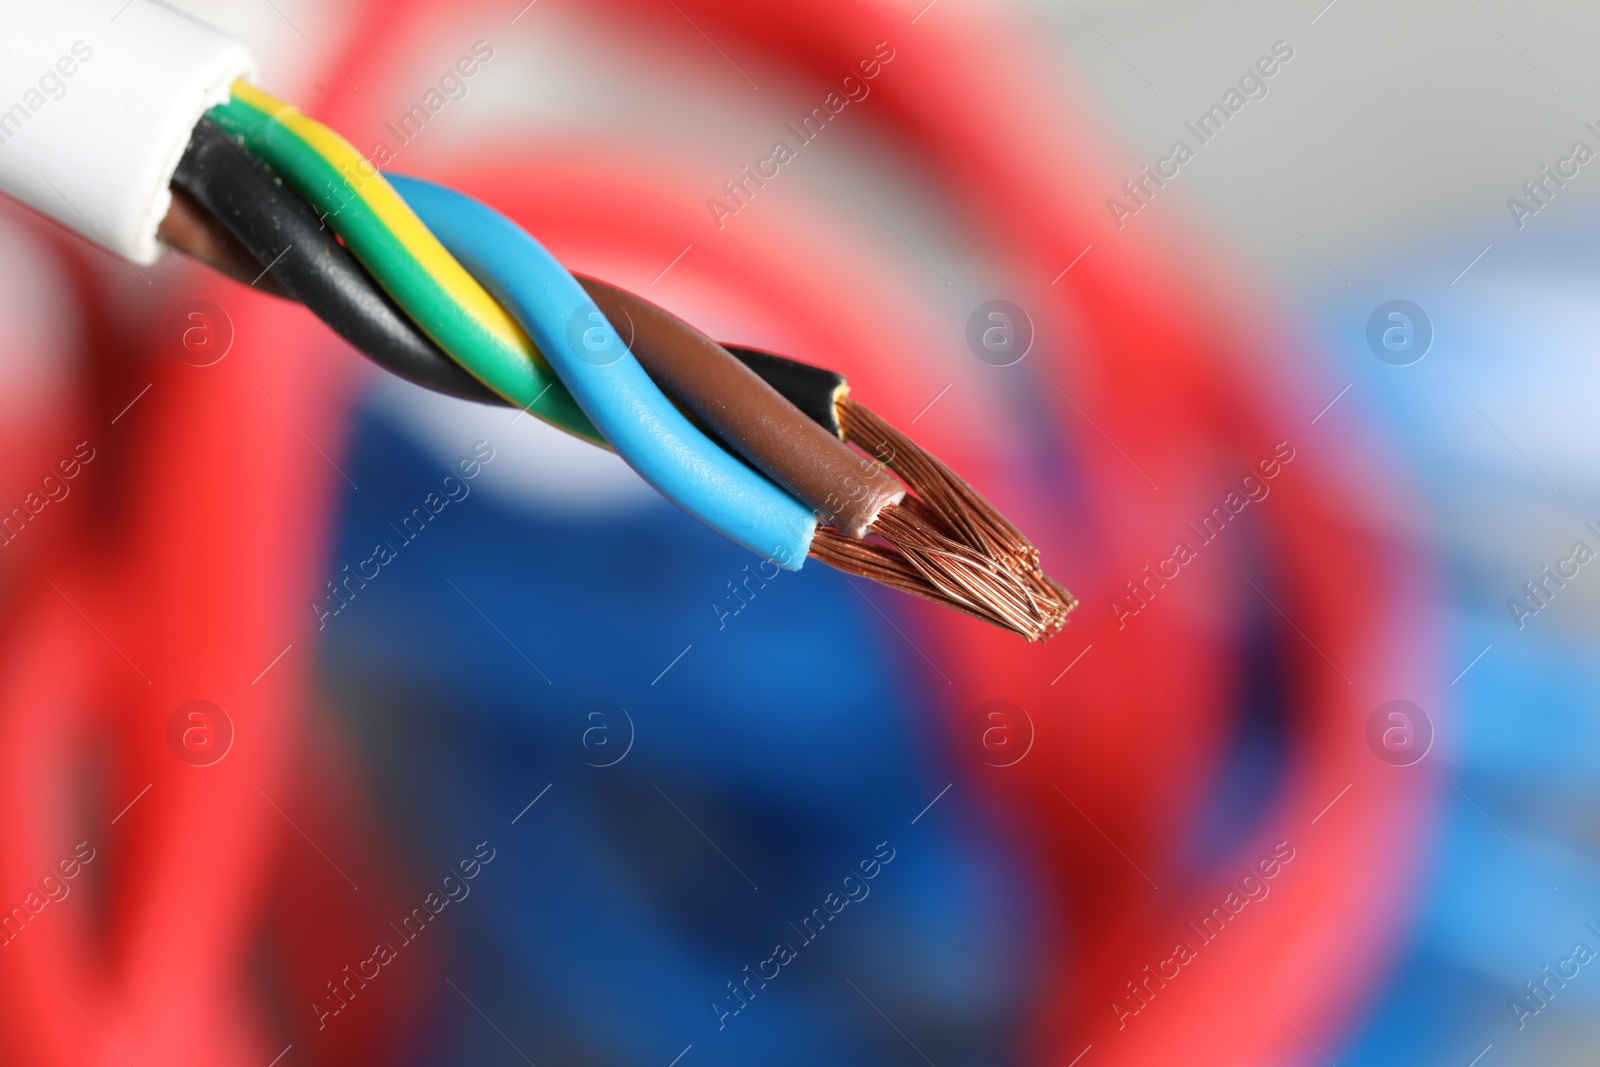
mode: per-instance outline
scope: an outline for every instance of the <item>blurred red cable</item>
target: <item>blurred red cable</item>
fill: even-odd
[[[1368,711],[1391,697],[1433,697],[1432,643],[1416,561],[1371,531],[1372,504],[1347,482],[1327,437],[1246,367],[1275,315],[1248,308],[1178,243],[1112,230],[1102,210],[1110,173],[1091,127],[1064,107],[1025,28],[991,9],[951,3],[924,9],[855,0],[825,5],[684,0],[683,13],[722,47],[827,85],[880,39],[896,48],[895,68],[874,85],[878,109],[925,171],[937,175],[968,230],[1002,253],[1022,304],[1036,313],[1041,377],[1079,384],[1096,426],[1054,389],[1047,394],[1089,474],[1089,500],[1053,500],[1051,528],[1030,530],[1059,571],[1082,583],[1085,609],[1048,654],[938,612],[919,613],[955,679],[953,744],[968,709],[1000,696],[1032,709],[1040,730],[1036,753],[1003,782],[1011,816],[1029,825],[1041,862],[1053,868],[1062,921],[1052,986],[1040,992],[1037,1054],[1064,1063],[1093,1043],[1097,1062],[1275,1063],[1317,1057],[1297,1030],[1330,1047],[1347,1030],[1393,954],[1423,854],[1435,785],[1427,768],[1401,775],[1368,752],[1362,733]],[[1214,870],[1184,870],[1180,850],[1240,703],[1236,626],[1249,610],[1264,611],[1279,628],[1288,665],[1289,764],[1282,796],[1257,833]],[[1182,580],[1217,623],[1203,626],[1169,604],[1119,631],[1105,605],[1218,500],[1236,477],[1283,439],[1298,449],[1297,465],[1280,477],[1260,515],[1262,545],[1228,544]],[[1205,949],[1195,976],[1151,995],[1150,1017],[1119,1021],[1110,1004],[1178,941],[1278,839],[1296,848],[1296,862],[1273,883],[1274,898]],[[857,291],[855,312],[838,315],[833,357],[883,410],[898,369],[893,345],[871,347],[872,291]],[[937,421],[918,433],[986,488],[1006,478]],[[1161,490],[1152,489],[1099,434],[1132,447]],[[645,0],[614,0],[634,18],[672,20]],[[1064,658],[1091,644],[1094,650],[1059,687],[1053,684]],[[1265,609],[1246,580],[1251,564],[1273,602]],[[1057,285],[1051,282],[1091,244],[1094,251]],[[1082,338],[1074,352],[1050,338]],[[1138,858],[1142,874],[1107,844]],[[1339,807],[1310,823],[1338,795]]]
[[[951,677],[952,745],[970,708],[1000,696],[1031,709],[1040,734],[1031,757],[1004,773],[974,765],[971,776],[1020,826],[1052,880],[1055,968],[1037,997],[1036,1057],[1065,1064],[1092,1042],[1097,1062],[1271,1063],[1310,1057],[1296,1027],[1326,1050],[1370,994],[1400,926],[1430,804],[1427,774],[1398,775],[1374,759],[1361,740],[1366,711],[1391,696],[1427,697],[1426,622],[1412,566],[1359,519],[1370,511],[1299,417],[1243,367],[1257,318],[1158,239],[1107,229],[1097,136],[1055,99],[1041,56],[997,14],[947,3],[915,15],[856,0],[826,5],[679,0],[686,16],[723,45],[822,84],[833,81],[880,38],[896,47],[895,68],[874,86],[874,114],[940,182],[963,227],[999,254],[1039,329],[1035,374],[1069,388],[1096,426],[1053,389],[1045,393],[1086,477],[1086,500],[1040,500],[1028,530],[1086,603],[1065,635],[1041,650],[937,612],[914,611],[919,632]],[[103,427],[106,463],[93,472],[94,508],[64,509],[49,551],[36,552],[11,597],[0,647],[0,810],[15,829],[0,840],[0,885],[27,885],[77,838],[67,813],[95,750],[116,785],[78,823],[101,852],[89,871],[115,889],[104,917],[70,906],[46,910],[6,952],[0,987],[19,1024],[1,1039],[10,1060],[77,1064],[121,1060],[112,1040],[161,1063],[263,1063],[277,1052],[247,979],[249,951],[264,919],[277,842],[294,835],[272,803],[298,812],[293,758],[303,729],[310,635],[303,591],[312,586],[340,477],[306,440],[337,461],[349,367],[305,314],[215,281],[202,290],[234,314],[235,350],[202,378],[147,338],[141,359],[120,335],[130,324],[80,249],[71,251],[105,386],[89,424]],[[807,352],[827,353],[889,417],[907,421],[924,399],[897,390],[917,352],[878,304],[906,305],[908,289],[854,269],[803,221],[766,223],[790,239],[781,258],[732,239],[699,247],[690,278],[715,278],[779,318]],[[1213,779],[1239,696],[1235,625],[1254,604],[1245,565],[1306,640],[1287,630],[1292,761],[1281,802],[1217,870],[1191,872],[1180,861],[1194,806]],[[677,214],[656,194],[659,177],[578,154],[516,154],[473,160],[471,190],[529,223],[571,262],[615,256],[626,235],[670,249],[703,218],[696,200]],[[1262,551],[1226,544],[1181,579],[1215,624],[1162,602],[1121,631],[1104,605],[1226,488],[1227,473],[1269,453],[1283,439],[1299,452],[1260,512]],[[1297,850],[1263,906],[1248,913],[1122,1030],[1109,1005],[1280,838]],[[380,84],[409,40],[448,11],[459,19],[487,4],[370,3],[337,64],[358,84]],[[239,735],[226,762],[202,776],[165,750],[165,719],[180,701],[213,698],[232,714]],[[923,434],[933,449],[1009,501],[1027,492],[987,445],[932,419]],[[329,79],[327,98],[306,108],[349,133],[373,118],[341,79]],[[285,934],[306,950],[338,934],[348,907],[334,895]],[[679,18],[643,0],[612,0],[610,8],[644,22]],[[1162,489],[1149,487],[1099,433],[1129,448]],[[139,366],[151,391],[115,428],[108,420],[141,387]],[[356,1018],[348,1034],[377,1039],[383,1020]],[[288,633],[295,650],[252,684]],[[1090,644],[1093,650],[1056,684],[1061,664]],[[1055,286],[1050,281],[1089,244],[1094,250]],[[1349,791],[1315,826],[1309,821],[1348,784]]]

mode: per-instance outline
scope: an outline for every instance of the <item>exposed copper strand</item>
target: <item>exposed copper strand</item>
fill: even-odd
[[[949,607],[1020,634],[1031,641],[1041,640],[1060,630],[1077,601],[1066,589],[1042,572],[1037,549],[964,480],[898,430],[845,393],[836,404],[843,437],[896,474],[911,491],[902,502],[883,508],[865,540],[853,539],[826,525],[818,529],[811,554],[832,566]]]

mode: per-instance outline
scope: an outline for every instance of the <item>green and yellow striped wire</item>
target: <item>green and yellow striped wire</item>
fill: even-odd
[[[409,317],[443,350],[491,389],[542,419],[577,436],[605,447],[602,437],[522,329],[491,295],[452,257],[372,163],[340,135],[291,106],[244,82],[234,83],[230,101],[210,109],[209,116],[271,166],[287,184],[325,216],[325,221]]]

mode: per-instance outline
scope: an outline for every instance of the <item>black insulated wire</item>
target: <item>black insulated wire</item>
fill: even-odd
[[[172,179],[226,229],[288,291],[354,347],[391,372],[440,393],[486,403],[505,403],[500,397],[454,362],[397,307],[307,203],[283,185],[273,172],[209,119],[201,119]]]
[[[839,373],[760,350],[723,343],[723,347],[812,420],[836,436],[842,437],[836,403],[848,390],[846,379]]]
[[[453,361],[406,316],[308,205],[257,158],[209,119],[201,119],[174,176],[173,184],[186,193],[260,264],[267,274],[361,352],[386,369],[430,390],[483,403],[511,405]],[[836,403],[847,388],[843,375],[781,356],[741,346],[725,345],[726,349],[813,420],[835,435],[841,435]]]

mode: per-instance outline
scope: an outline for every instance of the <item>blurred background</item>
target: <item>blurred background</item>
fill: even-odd
[[[820,566],[747,586],[748,556],[673,509],[619,461],[527,418],[434,395],[375,371],[305,312],[177,259],[139,270],[0,203],[0,568],[1,1062],[36,1064],[1146,1064],[1543,1064],[1591,1062],[1600,1034],[1600,748],[1594,644],[1600,599],[1596,313],[1600,79],[1586,55],[1600,12],[1572,4],[1106,2],[574,0],[219,0],[175,5],[252,43],[265,87],[332,125],[389,170],[448,181],[517,219],[571,267],[641,292],[716,335],[846,371],[857,395],[955,466],[1040,545],[1048,569],[1083,599],[1065,632],[1037,647]],[[968,344],[993,300],[1009,301],[1032,344],[1003,367]],[[223,311],[222,357],[198,361],[171,337],[197,299]],[[464,456],[482,461],[466,495],[402,530]],[[733,186],[783,141],[794,155],[765,185]],[[820,135],[796,129],[819,106],[832,116]],[[419,103],[431,116],[418,134],[398,124]],[[440,80],[471,54],[472,78]]]

